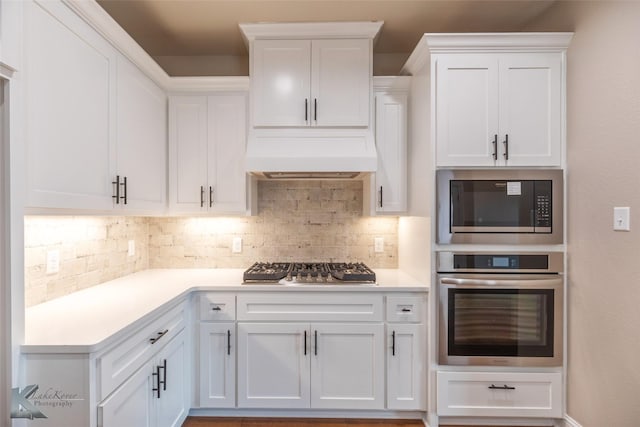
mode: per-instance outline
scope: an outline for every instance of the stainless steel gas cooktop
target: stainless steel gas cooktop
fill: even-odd
[[[363,263],[329,263],[307,262],[257,262],[243,273],[243,284],[288,284],[292,285],[299,284],[323,284],[376,285],[376,274]]]

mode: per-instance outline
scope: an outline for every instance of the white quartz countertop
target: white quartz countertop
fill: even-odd
[[[194,291],[222,291],[245,292],[255,291],[292,292],[342,291],[355,292],[428,292],[430,287],[398,269],[375,269],[378,285],[303,285],[297,286],[269,285],[241,285],[243,269],[150,269],[107,282],[66,296],[28,308],[25,314],[25,341],[21,348],[24,353],[91,353],[98,352],[128,332],[141,326],[157,314],[180,301]]]

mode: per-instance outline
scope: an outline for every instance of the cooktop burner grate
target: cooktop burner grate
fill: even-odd
[[[257,262],[244,272],[243,277],[244,283],[265,283],[278,282],[284,279],[288,282],[303,283],[371,283],[375,284],[376,278],[375,273],[363,263],[330,263],[308,262],[294,262],[290,263],[284,262]]]

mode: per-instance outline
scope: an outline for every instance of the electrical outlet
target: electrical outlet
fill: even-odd
[[[375,239],[374,237],[374,252],[379,253],[383,252],[384,250],[384,238],[380,237],[376,237]]]
[[[617,231],[630,231],[630,207],[614,207],[613,229]]]
[[[46,274],[53,274],[59,272],[60,264],[60,254],[59,250],[53,250],[47,252],[46,268]]]
[[[128,243],[128,250],[127,255],[130,257],[135,255],[135,241],[133,240],[129,240]]]
[[[240,237],[235,237],[234,239],[233,237],[232,249],[232,253],[241,253],[242,251],[242,238]]]

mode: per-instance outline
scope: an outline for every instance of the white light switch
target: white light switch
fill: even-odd
[[[53,250],[47,252],[46,274],[53,274],[59,272],[60,260],[60,254],[59,250]]]
[[[614,207],[614,218],[613,229],[617,231],[630,231],[630,207]]]
[[[384,238],[380,237],[376,237],[375,239],[374,237],[374,252],[379,253],[383,252],[384,250]]]
[[[127,255],[130,256],[134,256],[135,254],[135,241],[133,240],[129,240],[128,243],[128,250]]]
[[[232,249],[232,253],[241,253],[242,251],[242,238],[240,237],[235,237],[234,239],[233,237]]]

